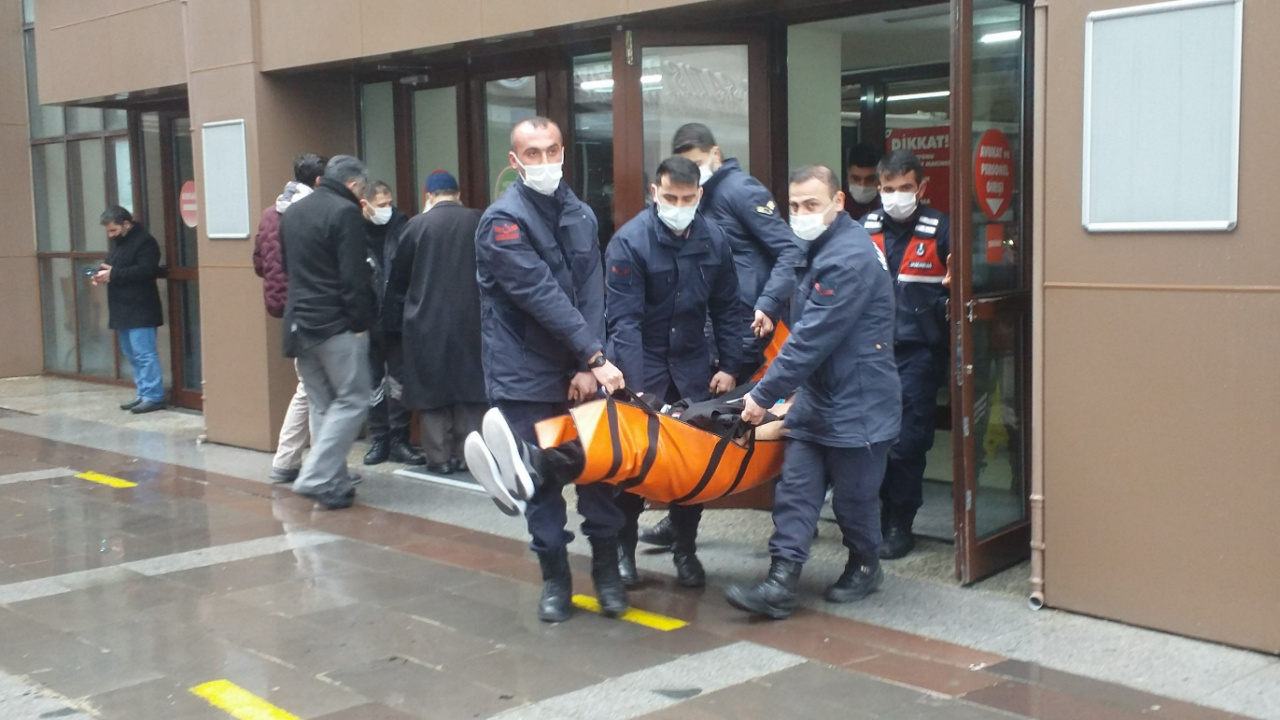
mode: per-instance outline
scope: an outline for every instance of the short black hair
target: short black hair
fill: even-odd
[[[832,197],[841,190],[841,186],[834,173],[828,166],[814,164],[799,167],[792,171],[789,180],[789,184],[801,183],[816,179],[824,183],[830,190]]]
[[[856,143],[851,149],[846,169],[852,166],[868,168],[876,168],[882,157],[881,153],[872,145],[864,142]]]
[[[694,122],[683,125],[677,129],[672,141],[672,153],[681,154],[694,149],[708,152],[717,144],[710,128],[701,123]]]
[[[363,184],[367,183],[368,179],[367,169],[364,163],[357,158],[347,155],[338,155],[329,160],[325,167],[324,177],[344,185],[354,181]]]
[[[541,129],[551,127],[555,127],[561,134],[563,140],[563,134],[557,123],[547,117],[535,115],[517,122],[513,127],[510,136],[510,145],[514,151],[514,144],[516,131],[523,126],[528,126],[534,129]]]
[[[904,149],[899,149],[893,151],[880,160],[876,167],[878,178],[882,179],[887,176],[894,177],[910,172],[914,172],[916,184],[924,181],[923,167],[919,159],[911,151]]]
[[[310,153],[297,156],[293,162],[294,178],[297,182],[314,187],[318,178],[322,177],[327,163],[327,158]]]
[[[366,184],[365,198],[369,200],[373,199],[379,194],[385,194],[394,198],[394,194],[390,186],[385,181],[377,180]]]
[[[132,224],[134,220],[130,211],[119,205],[114,205],[107,208],[100,216],[100,224],[105,226],[112,223],[122,225],[127,222]]]
[[[700,181],[700,172],[697,164],[679,155],[673,155],[660,163],[655,174],[656,182],[660,185],[664,177],[668,178],[672,185],[681,186],[698,186]]]

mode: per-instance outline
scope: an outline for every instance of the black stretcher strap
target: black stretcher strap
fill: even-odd
[[[733,482],[730,486],[720,497],[728,496],[734,492],[742,481],[756,447],[754,427],[749,433],[747,443],[747,450],[741,463],[737,474]]]
[[[722,437],[715,447],[706,469],[695,488],[687,494],[673,501],[674,504],[682,504],[697,496],[705,489],[712,479],[729,444],[733,442],[734,433],[731,431]]]
[[[605,477],[610,478],[614,477],[619,470],[622,462],[622,454],[621,441],[619,433],[619,422],[616,404],[612,402],[606,402],[607,419],[613,456],[612,463]]]
[[[655,412],[648,415],[647,426],[648,447],[642,463],[641,467],[636,475],[617,484],[618,489],[624,491],[636,487],[644,482],[655,461],[658,449],[660,425],[660,415]]]

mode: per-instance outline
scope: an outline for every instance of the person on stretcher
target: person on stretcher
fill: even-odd
[[[524,511],[524,501],[542,486],[607,482],[654,501],[695,504],[745,490],[777,478],[782,468],[783,418],[791,401],[775,406],[764,423],[754,427],[739,421],[743,396],[753,388],[753,382],[715,400],[692,404],[682,401],[668,407],[653,408],[658,399],[633,395],[631,400],[602,399],[583,404],[565,415],[538,423],[539,447],[526,442],[515,434],[499,410],[491,409],[484,417],[481,433],[470,433],[463,448],[472,473],[502,512],[515,517]]]

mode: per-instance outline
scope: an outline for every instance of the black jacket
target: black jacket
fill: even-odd
[[[401,379],[403,387],[402,405],[415,410],[431,410],[461,403],[484,404],[486,399],[481,352],[481,304],[476,272],[475,238],[481,212],[450,201],[438,203],[428,212],[409,220],[401,238],[395,261],[392,288],[404,298],[403,328],[404,368]]]
[[[159,244],[141,224],[133,224],[128,233],[113,242],[105,262],[112,267],[107,290],[110,330],[124,330],[162,326],[163,314],[156,279],[161,276]]]
[[[373,274],[374,288],[378,304],[376,329],[385,332],[400,332],[404,307],[404,291],[392,286],[392,270],[408,220],[407,215],[393,207],[391,217],[385,225],[367,224],[368,255]]]
[[[664,399],[673,383],[680,397],[698,401],[709,399],[713,348],[704,331],[709,314],[721,371],[737,376],[741,359],[741,339],[750,332],[745,308],[738,302],[737,275],[731,250],[721,231],[698,214],[682,238],[676,236],[658,219],[656,204],[637,215],[617,232],[606,249],[606,307],[609,353],[631,388]]]
[[[280,227],[281,247],[288,284],[288,297],[284,317],[283,347],[285,356],[296,357],[298,353],[343,332],[361,333],[373,326],[376,307],[372,275],[366,250],[366,225],[358,199],[343,185],[327,178],[322,180],[314,193],[296,202],[282,218]]]
[[[482,302],[482,341],[488,399],[536,402],[565,402],[572,375],[587,369],[587,361],[603,348],[605,330],[603,274],[596,215],[562,181],[554,197],[544,196],[516,181],[483,213],[475,238],[478,277]]]
[[[790,335],[750,396],[766,409],[795,392],[795,403],[786,416],[784,426],[787,436],[831,447],[860,447],[895,439],[899,433],[902,408],[902,392],[893,348],[895,317],[893,282],[882,258],[864,228],[842,211],[829,228],[809,245],[807,270],[801,273],[792,299]]]

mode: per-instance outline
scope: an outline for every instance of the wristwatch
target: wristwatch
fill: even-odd
[[[588,368],[591,369],[603,368],[608,361],[604,354],[601,351],[595,358],[588,362]]]

